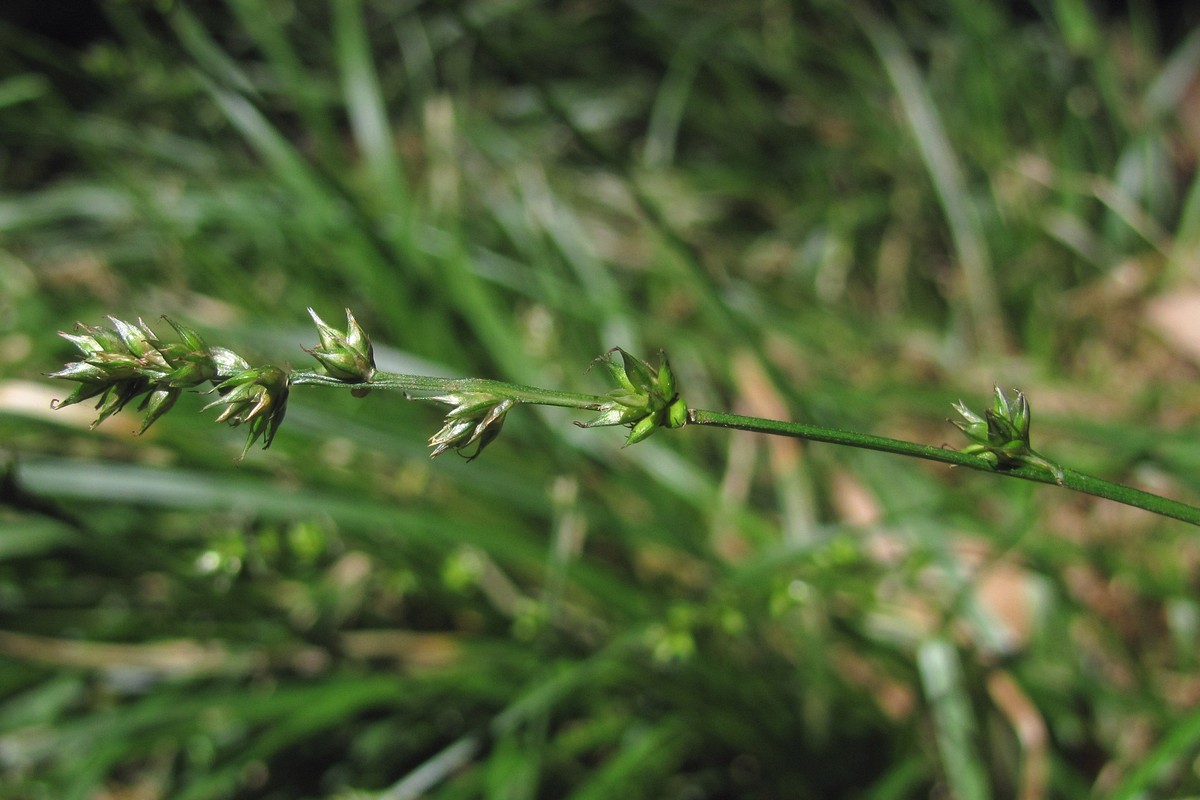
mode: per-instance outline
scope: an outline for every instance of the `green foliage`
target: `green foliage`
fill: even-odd
[[[248,365],[311,363],[308,306],[325,319],[351,306],[375,345],[368,354],[353,330],[318,329],[325,371],[465,376],[591,392],[584,365],[613,344],[644,354],[664,346],[689,404],[937,443],[959,436],[942,418],[946,397],[974,397],[989,380],[1022,387],[1038,404],[1037,448],[1080,468],[1186,500],[1198,497],[1194,330],[1178,312],[1197,276],[1196,130],[1185,113],[1198,56],[1195,36],[1159,41],[1143,11],[1105,20],[1081,3],[1053,3],[1029,19],[992,4],[902,5],[884,18],[844,4],[425,4],[260,0],[165,4],[105,2],[108,32],[78,51],[0,26],[0,791],[0,797],[638,797],[1183,796],[1200,792],[1194,712],[1200,546],[1189,526],[1054,489],[860,451],[701,429],[621,449],[622,437],[565,425],[561,409],[513,414],[483,459],[429,458],[423,443],[439,417],[390,393],[293,392],[270,452],[236,462],[245,440],[213,427],[187,338],[230,345]],[[174,407],[138,438],[128,417],[48,410],[67,391],[44,373],[88,358],[49,331],[161,312],[183,325],[179,350],[161,350],[139,325],[113,334],[134,358],[163,358],[162,395],[110,396]],[[274,436],[263,376],[243,376],[221,412]],[[661,372],[624,365],[631,385],[654,395],[656,422],[675,422]]]

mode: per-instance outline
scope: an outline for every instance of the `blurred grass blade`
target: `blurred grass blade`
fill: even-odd
[[[1145,94],[1146,110],[1167,125],[1173,125],[1183,121],[1191,104],[1188,99],[1200,70],[1200,28],[1192,31],[1176,49]],[[1200,175],[1195,175],[1185,194],[1172,242],[1172,249],[1170,261],[1172,274],[1182,277],[1192,257],[1193,248],[1200,245]]]
[[[1200,712],[1193,712],[1168,729],[1159,744],[1141,757],[1124,780],[1106,796],[1111,800],[1139,800],[1150,797],[1165,796],[1156,791],[1164,776],[1170,774],[1173,767],[1184,764],[1186,769],[1194,765],[1197,751],[1200,747]]]
[[[484,800],[532,800],[536,797],[542,758],[540,742],[529,742],[529,730],[518,730],[499,736],[488,756],[485,771]],[[539,727],[536,718],[529,727]]]
[[[552,667],[538,678],[510,705],[492,719],[486,730],[468,734],[438,752],[379,795],[378,800],[417,800],[428,795],[432,789],[463,768],[482,751],[488,739],[507,737],[520,726],[547,713],[572,692],[607,679],[615,663],[636,640],[634,635],[626,635],[609,643],[586,659],[565,667]]]
[[[670,166],[674,159],[677,139],[687,100],[701,63],[701,52],[708,33],[707,26],[689,32],[672,56],[666,73],[658,89],[647,127],[642,159],[645,165],[652,169],[661,169]]]
[[[617,751],[604,763],[590,771],[587,781],[569,796],[570,800],[607,800],[611,798],[636,796],[638,789],[656,776],[666,775],[675,769],[686,751],[689,738],[685,722],[680,719],[670,719],[652,727],[640,727],[627,731],[620,741]]]
[[[1085,0],[1053,0],[1052,7],[1054,18],[1058,23],[1065,43],[1069,49],[1078,54],[1092,54],[1103,40],[1096,23],[1096,19]]]
[[[217,85],[206,77],[197,73],[198,78],[233,125],[264,159],[274,175],[296,195],[294,205],[308,221],[305,232],[315,242],[330,247],[327,237],[342,244],[339,267],[352,273],[357,279],[363,293],[374,297],[381,306],[399,308],[408,307],[406,281],[395,279],[392,259],[361,217],[355,217],[361,211],[350,197],[344,196],[340,188],[325,180],[248,98]]]
[[[986,776],[975,746],[977,728],[961,670],[957,652],[951,643],[943,639],[930,639],[921,643],[918,652],[918,664],[926,698],[931,707],[937,741],[950,794],[958,800],[987,800],[991,797]]]
[[[11,521],[0,516],[0,564],[7,560],[47,554],[60,548],[74,544],[77,540],[77,533],[69,525],[55,520],[20,518]]]
[[[1189,102],[1188,95],[1193,89],[1197,76],[1200,71],[1200,27],[1191,31],[1170,57],[1146,91],[1144,97],[1145,110],[1154,117],[1165,116],[1173,116],[1181,113],[1182,107]]]
[[[34,495],[175,509],[246,509],[265,516],[291,518],[300,515],[327,515],[349,525],[375,526],[386,523],[388,530],[403,530],[404,535],[435,542],[444,541],[441,518],[415,508],[399,508],[392,504],[329,493],[283,489],[270,481],[242,476],[218,476],[195,471],[137,465],[49,459],[29,459],[21,463],[19,478],[22,487]],[[544,543],[530,539],[521,544],[521,537],[508,538],[516,529],[492,520],[487,525],[475,528],[480,537],[470,535],[473,526],[462,525],[455,531],[460,540],[491,548],[504,541],[503,549],[511,555],[521,553],[532,564],[541,564],[545,558]]]
[[[264,115],[247,98],[228,89],[220,87],[205,76],[199,75],[202,85],[207,89],[222,112],[267,163],[273,174],[298,195],[299,202],[317,209],[326,209],[329,204],[327,195],[320,180],[290,142],[275,129]]]
[[[618,343],[634,352],[644,349],[619,284],[609,267],[597,256],[581,221],[564,198],[554,192],[541,172],[530,170],[520,178],[516,208],[524,211],[519,222],[548,238],[571,268],[582,291],[573,292],[571,302],[601,316],[600,342]]]
[[[46,95],[50,92],[51,88],[49,81],[43,75],[31,73],[27,74],[10,76],[0,82],[0,109],[30,101]]]
[[[920,789],[928,780],[927,765],[919,758],[909,758],[890,768],[884,777],[874,783],[863,796],[868,800],[903,800],[917,796]]]
[[[1008,342],[988,249],[975,208],[975,202],[968,190],[962,171],[934,103],[904,42],[892,26],[861,3],[851,5],[859,24],[873,45],[894,87],[916,143],[934,186],[946,218],[964,280],[964,290],[976,337],[975,346],[986,352],[1004,351]]]
[[[178,4],[173,7],[168,18],[181,41],[194,57],[198,66],[203,68],[216,78],[240,92],[254,95],[257,91],[255,85],[235,61],[226,54],[210,37],[201,24],[184,4]]]
[[[333,32],[346,106],[355,140],[365,160],[371,178],[378,186],[380,199],[387,208],[404,213],[408,210],[408,190],[396,153],[395,142],[364,27],[363,6],[360,0],[333,0]]]
[[[329,164],[338,163],[339,140],[324,105],[322,93],[325,89],[318,77],[309,73],[286,35],[287,28],[276,19],[276,10],[262,0],[227,0],[243,28],[250,34],[266,56],[276,77],[283,83],[283,94],[294,101],[304,119],[305,133],[316,141],[318,149]]]
[[[1193,254],[1200,243],[1200,173],[1198,173],[1188,189],[1181,211],[1178,230],[1176,234],[1172,256],[1173,273],[1183,276],[1183,272],[1192,262]]]

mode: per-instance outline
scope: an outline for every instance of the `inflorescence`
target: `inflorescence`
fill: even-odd
[[[429,439],[433,457],[452,450],[472,460],[499,435],[509,411],[522,404],[558,406],[593,413],[592,418],[574,423],[582,427],[623,426],[630,428],[625,445],[640,443],[660,429],[704,425],[765,433],[864,448],[995,472],[1058,485],[1200,525],[1200,508],[1062,468],[1042,456],[1030,446],[1030,404],[1019,390],[1011,398],[996,387],[992,406],[980,416],[960,402],[953,405],[963,419],[954,423],[971,442],[958,451],[802,423],[773,420],[689,408],[677,389],[675,374],[663,352],[656,367],[618,347],[595,359],[617,386],[605,395],[572,393],[485,379],[451,379],[377,371],[371,340],[347,308],[345,330],[333,329],[309,308],[320,342],[304,350],[318,362],[314,371],[296,372],[272,365],[255,366],[229,349],[208,346],[197,332],[164,316],[179,338],[165,343],[140,319],[134,324],[110,316],[111,327],[77,324],[75,332],[59,334],[76,346],[80,357],[49,376],[78,384],[68,397],[53,404],[56,409],[96,398],[98,414],[94,427],[136,400],[143,415],[140,434],[169,411],[186,389],[216,395],[204,408],[220,408],[217,421],[247,428],[248,434],[242,457],[257,440],[269,448],[285,416],[290,390],[299,384],[348,388],[360,398],[374,389],[400,390],[410,399],[436,401],[450,406],[441,428]]]
[[[109,316],[112,327],[77,325],[75,333],[59,333],[78,348],[81,357],[48,376],[79,383],[66,399],[53,403],[57,409],[97,397],[98,415],[93,428],[140,397],[139,411],[144,413],[140,434],[171,409],[185,388],[218,396],[203,408],[221,408],[217,422],[248,426],[249,433],[242,457],[259,438],[269,448],[284,417],[291,388],[294,384],[349,385],[354,395],[362,398],[375,386],[404,390],[409,399],[436,401],[451,406],[441,429],[429,440],[433,457],[452,449],[471,460],[498,436],[508,411],[520,403],[540,403],[573,407],[596,412],[595,418],[577,424],[586,427],[623,425],[631,429],[626,445],[642,441],[659,428],[677,428],[686,423],[687,406],[676,391],[673,373],[664,353],[657,368],[617,347],[597,359],[617,383],[619,388],[603,396],[558,393],[494,381],[458,381],[377,372],[371,341],[348,308],[344,331],[329,326],[310,307],[309,312],[318,331],[319,344],[305,349],[320,365],[314,373],[294,373],[273,365],[252,367],[247,360],[229,349],[208,346],[197,332],[163,316],[180,340],[164,343],[141,318],[134,324]]]
[[[581,427],[628,426],[626,445],[639,443],[661,428],[678,428],[688,424],[689,413],[666,355],[660,351],[658,367],[616,347],[596,359],[618,387],[605,395],[575,395],[487,380],[454,380],[378,372],[370,339],[348,308],[344,331],[329,326],[310,308],[320,343],[304,350],[319,363],[316,372],[296,373],[271,365],[252,367],[247,360],[229,349],[208,346],[197,332],[163,316],[180,340],[164,343],[141,318],[134,324],[109,316],[112,327],[76,325],[76,332],[59,334],[79,348],[81,358],[49,376],[79,383],[69,397],[54,404],[57,409],[97,397],[98,416],[93,427],[140,398],[137,408],[144,414],[139,434],[169,411],[186,388],[217,396],[203,408],[219,408],[218,422],[247,426],[248,436],[242,455],[259,439],[268,448],[285,416],[290,389],[297,383],[350,386],[354,395],[362,398],[375,386],[404,390],[409,399],[430,400],[451,406],[442,426],[429,440],[433,457],[452,450],[472,460],[499,435],[508,412],[521,403],[538,403],[578,408],[596,413],[591,419],[574,423]],[[954,422],[972,442],[959,452],[975,456],[996,471],[1028,466],[1046,472],[1062,484],[1063,470],[1034,452],[1029,443],[1030,410],[1025,396],[1018,391],[1011,401],[997,387],[993,406],[980,417],[960,402],[954,405],[965,421]]]

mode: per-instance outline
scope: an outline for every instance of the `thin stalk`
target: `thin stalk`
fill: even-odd
[[[349,389],[358,397],[374,389],[403,391],[408,399],[434,401],[451,406],[441,429],[429,439],[433,457],[452,449],[472,460],[499,434],[507,413],[518,404],[535,404],[595,412],[595,418],[576,424],[582,427],[624,426],[630,429],[625,445],[637,444],[659,429],[701,425],[785,436],[880,451],[1060,486],[1200,526],[1199,508],[1052,464],[1029,446],[1030,409],[1026,397],[1019,390],[1011,400],[997,386],[993,406],[980,416],[960,402],[954,406],[965,421],[955,423],[971,442],[961,451],[814,425],[687,408],[664,352],[657,368],[617,347],[596,359],[620,388],[603,395],[574,393],[480,378],[447,378],[376,371],[370,340],[348,309],[346,333],[333,329],[309,309],[320,335],[320,345],[305,350],[320,363],[324,371],[291,373],[271,365],[254,367],[231,350],[207,347],[196,332],[168,319],[181,341],[164,344],[144,322],[131,323],[110,317],[113,328],[79,325],[75,334],[60,333],[80,350],[81,359],[48,376],[79,383],[70,396],[53,404],[57,409],[99,396],[97,425],[139,397],[145,414],[142,432],[171,409],[184,389],[212,383],[219,396],[205,407],[222,407],[217,421],[249,429],[245,451],[259,439],[268,448],[285,415],[291,386],[308,385]]]
[[[531,404],[597,411],[610,399],[602,396],[546,389],[488,379],[468,378],[445,378],[376,371],[370,380],[356,384],[350,384],[329,376],[311,372],[292,373],[289,381],[291,385],[311,385],[341,388],[353,387],[402,391],[416,399],[427,397],[461,394],[487,394],[510,399],[517,403]]]
[[[781,421],[689,408],[687,424],[716,427],[777,435],[873,450],[944,463],[1026,480],[1054,485],[1106,499],[1200,526],[1200,508],[1169,499],[1137,489],[1101,479],[1075,470],[1063,468],[1061,485],[1048,471],[1025,467],[998,469],[983,458],[953,450],[872,435],[801,423]]]

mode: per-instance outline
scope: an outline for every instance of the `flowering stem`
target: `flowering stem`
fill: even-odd
[[[559,391],[488,379],[468,378],[445,378],[376,371],[370,380],[354,385],[361,388],[399,390],[419,399],[419,395],[434,394],[438,395],[467,394],[493,395],[510,399],[517,403],[533,404],[594,411],[600,409],[608,400],[605,396]],[[309,385],[347,388],[346,382],[314,372],[298,372],[291,375],[290,385]]]
[[[699,425],[778,435],[880,451],[1062,486],[1200,526],[1199,508],[1061,467],[1033,450],[1030,443],[1030,406],[1019,390],[1011,399],[997,386],[992,407],[979,415],[960,402],[954,406],[964,420],[953,423],[972,441],[962,451],[813,425],[688,408],[677,388],[675,375],[661,350],[657,367],[617,347],[594,360],[618,386],[604,395],[574,393],[478,378],[444,378],[377,371],[370,339],[347,308],[345,332],[330,326],[309,308],[320,342],[306,351],[320,363],[321,372],[290,372],[271,365],[252,367],[244,358],[226,348],[208,347],[196,332],[164,317],[179,336],[179,342],[164,342],[142,319],[133,324],[110,316],[111,328],[78,324],[75,333],[60,333],[79,350],[79,360],[48,376],[79,384],[68,397],[53,404],[56,409],[98,397],[98,424],[140,397],[144,430],[170,410],[183,391],[210,383],[217,397],[204,408],[223,407],[217,421],[249,429],[244,452],[258,439],[268,448],[284,417],[291,388],[300,385],[340,387],[361,398],[373,389],[400,390],[409,398],[451,405],[441,429],[429,439],[433,457],[452,449],[472,460],[499,435],[508,411],[520,404],[535,404],[595,412],[593,418],[575,423],[581,427],[628,426],[627,446],[641,442],[660,429]]]
[[[1027,466],[999,469],[985,458],[946,448],[936,447],[883,437],[794,422],[780,421],[690,408],[688,415],[688,424],[716,427],[777,435],[879,451],[944,463],[1031,481],[1063,486],[1068,489],[1111,500],[1200,526],[1200,509],[1196,507],[1066,468],[1061,468],[1061,483],[1050,471]]]

